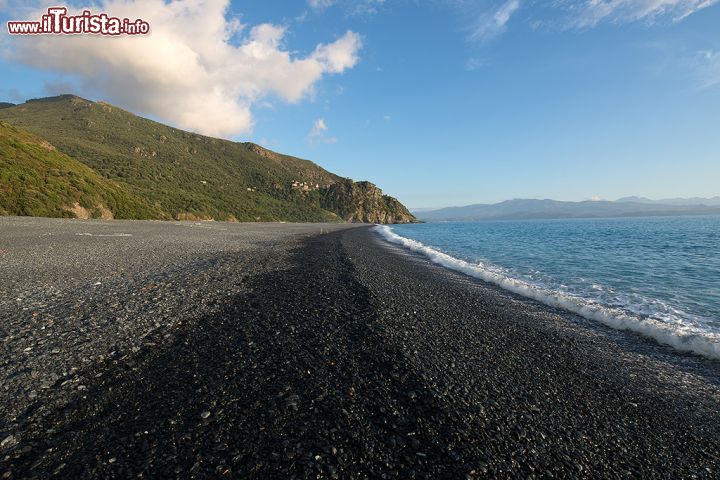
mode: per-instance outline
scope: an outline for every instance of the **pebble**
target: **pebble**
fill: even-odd
[[[0,449],[3,449],[8,448],[17,444],[18,442],[14,435],[10,435],[6,437],[0,442]]]
[[[718,465],[718,427],[708,420],[702,425],[690,416],[671,416],[673,401],[659,404],[649,386],[653,373],[631,380],[597,360],[634,367],[630,361],[597,355],[613,351],[605,336],[587,352],[560,315],[518,300],[496,319],[496,291],[464,277],[460,286],[451,274],[435,276],[416,258],[398,260],[358,230],[359,237],[329,235],[297,245],[297,254],[276,263],[275,255],[285,255],[283,245],[251,261],[252,279],[231,297],[223,282],[237,286],[237,276],[225,275],[219,259],[212,259],[211,267],[182,280],[185,290],[183,308],[201,305],[202,318],[183,317],[183,327],[173,324],[173,340],[161,343],[164,332],[104,342],[102,350],[85,348],[73,359],[75,341],[89,341],[80,330],[67,331],[66,337],[32,341],[39,351],[58,344],[64,349],[49,365],[29,365],[43,373],[32,381],[33,388],[48,377],[49,370],[65,371],[85,356],[96,360],[102,352],[121,351],[121,355],[105,357],[103,365],[88,361],[73,378],[94,394],[84,402],[75,387],[44,391],[25,427],[7,427],[33,451],[8,450],[2,467],[16,473],[31,471],[36,478],[49,478],[59,461],[68,461],[64,477],[81,470],[114,474],[122,478],[209,477],[262,478],[485,478],[570,478],[579,474],[615,478],[626,468],[649,477],[684,478]],[[176,311],[148,298],[144,306],[153,318],[147,325],[167,325]],[[696,401],[683,407],[710,421],[712,396],[692,397],[690,390],[673,393]],[[113,313],[130,325],[135,313],[119,304]],[[656,434],[659,430],[677,434],[677,445]],[[684,355],[685,372],[701,362]],[[199,414],[203,421],[193,422],[200,404],[213,408]],[[565,329],[559,333],[544,324],[557,321]],[[641,402],[642,408],[619,408],[630,401]],[[647,421],[662,412],[665,425]],[[133,346],[154,345],[134,356]],[[240,251],[231,260],[247,266]],[[205,275],[217,275],[216,283],[198,279]],[[588,365],[594,366],[608,377],[599,377]],[[224,295],[219,303],[209,291]],[[77,429],[68,443],[68,428]],[[113,450],[122,456],[107,458]]]

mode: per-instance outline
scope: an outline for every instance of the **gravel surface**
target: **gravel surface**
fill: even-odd
[[[324,478],[626,478],[631,477],[716,478],[720,475],[720,363],[680,354],[635,335],[614,331],[436,266],[382,242],[371,229],[308,225],[173,224],[149,222],[78,222],[0,218],[1,331],[0,388],[3,422],[0,428],[0,474],[7,478]],[[133,235],[95,237],[76,233]]]

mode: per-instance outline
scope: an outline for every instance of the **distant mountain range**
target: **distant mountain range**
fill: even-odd
[[[674,198],[657,200],[653,200],[642,197],[630,196],[632,197],[624,197],[617,200],[615,202],[628,203],[638,203],[647,204],[664,205],[687,206],[695,206],[699,205],[712,206],[720,206],[720,196],[709,198],[694,197],[688,198]]]
[[[387,195],[370,182],[357,182],[328,172],[313,162],[274,152],[252,143],[240,143],[208,137],[180,130],[143,118],[104,102],[94,102],[72,95],[32,100],[19,105],[0,103],[0,215],[96,218],[260,221],[405,223],[416,220],[399,201]]]
[[[663,216],[720,214],[720,196],[710,198],[700,198],[652,200],[640,197],[627,197],[612,201],[592,201],[570,202],[550,200],[522,199],[509,200],[495,204],[480,204],[458,207],[452,207],[428,211],[415,211],[418,218],[424,221],[471,221],[494,220],[525,219],[597,218],[614,217]]]

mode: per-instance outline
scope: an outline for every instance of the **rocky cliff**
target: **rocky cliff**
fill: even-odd
[[[359,223],[397,224],[402,223],[413,223],[418,220],[397,199],[383,194],[381,189],[368,181],[354,182],[349,179],[345,179],[322,190],[321,204],[322,208],[336,213],[345,221]]]

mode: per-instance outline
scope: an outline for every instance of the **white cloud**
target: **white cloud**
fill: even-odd
[[[337,0],[307,0],[307,3],[312,9],[317,10],[323,10],[335,4]]]
[[[311,136],[318,136],[323,134],[329,129],[326,125],[325,120],[322,118],[315,120],[314,124],[313,122],[313,127],[310,133]]]
[[[337,143],[337,138],[331,137],[326,136],[326,132],[329,130],[324,119],[320,118],[314,121],[313,126],[308,136],[309,140],[313,143],[329,143],[327,144]]]
[[[353,15],[372,15],[377,13],[380,8],[385,2],[385,0],[363,0],[355,2],[354,8],[349,12]]]
[[[269,24],[258,25],[251,28],[225,16],[230,0],[102,0],[91,10],[108,12],[119,17],[142,18],[151,24],[151,35],[144,37],[48,36],[28,38],[15,37],[4,43],[4,49],[14,60],[36,67],[66,74],[77,79],[85,90],[97,92],[105,99],[140,113],[149,114],[180,127],[209,135],[225,137],[250,133],[253,123],[251,107],[270,95],[292,103],[303,100],[325,74],[343,72],[356,64],[362,43],[359,34],[349,31],[332,43],[318,45],[310,55],[303,57],[289,51],[284,47],[285,27]]]
[[[720,0],[554,0],[550,1],[506,0],[493,0],[481,13],[473,12],[475,3],[464,0],[444,0],[460,7],[462,12],[476,20],[470,26],[470,39],[483,42],[503,34],[507,29],[509,22],[523,6],[528,5],[533,8],[527,8],[529,25],[535,29],[544,26],[567,29],[580,29],[591,28],[603,23],[627,23],[639,21],[651,23],[664,19],[678,22],[699,11],[717,4]]]
[[[480,58],[469,58],[466,62],[464,67],[466,71],[471,72],[479,69],[488,66],[489,64],[488,60]]]
[[[348,31],[345,35],[333,43],[324,45],[319,45],[310,58],[323,65],[326,71],[333,73],[340,73],[346,69],[352,68],[357,62],[357,54],[362,44],[360,36],[356,33]]]
[[[698,52],[698,60],[695,62],[699,77],[701,88],[707,88],[720,86],[720,52],[713,50],[706,50]]]
[[[661,17],[670,17],[675,21],[679,21],[700,10],[715,4],[719,0],[584,0],[580,2],[571,2],[568,8],[572,13],[572,18],[570,25],[577,28],[593,27],[604,21],[615,22],[632,22],[641,20],[652,22]]]
[[[386,2],[386,0],[306,0],[309,7],[314,11],[320,13],[331,7],[337,6],[348,16],[359,16],[376,14]]]
[[[505,32],[507,24],[513,15],[521,6],[520,0],[507,0],[497,8],[483,14],[478,18],[476,23],[472,28],[470,35],[470,39],[481,41],[488,40]]]

